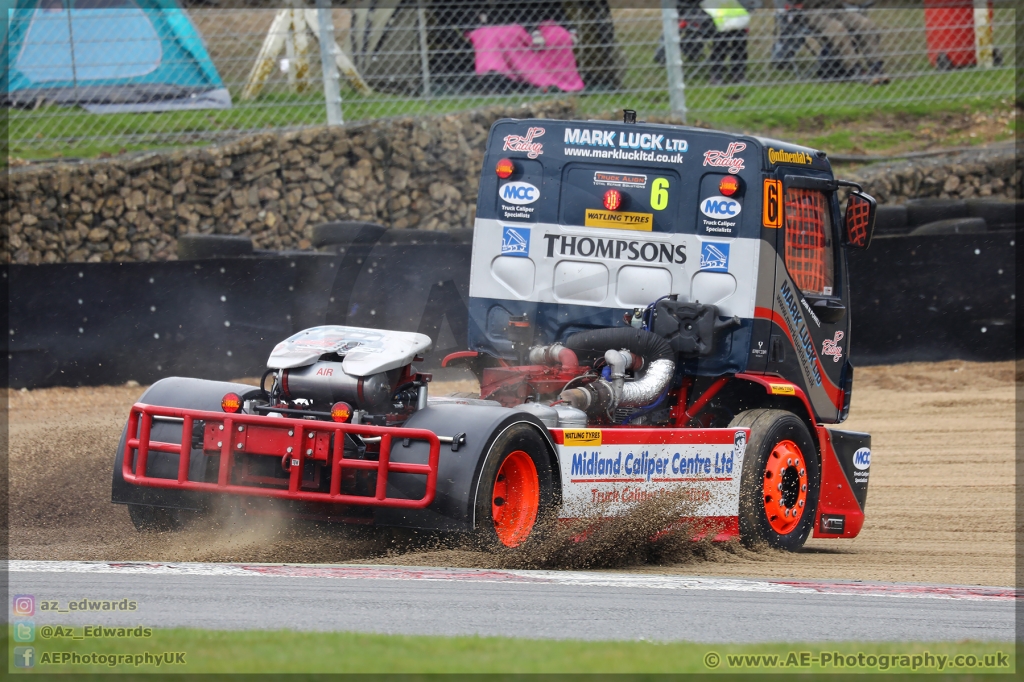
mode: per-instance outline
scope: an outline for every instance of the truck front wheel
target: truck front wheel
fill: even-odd
[[[816,448],[805,424],[795,415],[784,410],[756,409],[741,413],[731,422],[730,427],[745,427],[751,430],[743,462],[739,508],[740,540],[747,546],[766,544],[774,548],[795,551],[802,547],[812,530],[819,491],[820,472]]]
[[[554,493],[553,471],[547,445],[535,428],[525,424],[514,424],[501,433],[494,441],[484,462],[478,485],[475,511],[477,535],[486,547],[516,547],[538,532],[547,521],[553,507]]]

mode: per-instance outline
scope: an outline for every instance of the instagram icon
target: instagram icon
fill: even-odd
[[[15,616],[21,616],[21,617],[34,615],[35,607],[35,600],[33,595],[15,595],[13,598],[13,612]]]

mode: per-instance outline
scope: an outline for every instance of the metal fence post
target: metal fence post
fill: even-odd
[[[676,4],[676,0],[661,0],[663,31],[663,37],[665,48],[665,61],[668,80],[671,113],[686,124],[686,107],[679,30],[679,18]]]
[[[317,12],[319,27],[319,41],[324,92],[328,125],[342,125],[343,121],[338,70],[333,52],[335,40],[330,0],[316,0]]]
[[[419,42],[423,87],[423,98],[429,98],[431,93],[430,84],[430,75],[427,32],[425,10],[423,4],[423,0],[418,0],[417,7],[417,15],[419,35]]]

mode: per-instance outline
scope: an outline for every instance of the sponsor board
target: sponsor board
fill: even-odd
[[[665,440],[640,433],[609,436],[610,431],[621,433],[624,429],[606,430],[603,444],[591,445],[563,443],[557,446],[563,482],[563,517],[577,517],[590,515],[613,516],[623,514],[636,504],[668,496],[680,500],[680,516],[735,516],[738,512],[740,478],[747,435],[740,431],[717,434],[718,443],[622,443],[609,441],[632,440]],[[589,430],[572,430],[576,433]]]
[[[629,174],[602,172],[595,172],[593,181],[594,185],[629,188],[645,188],[647,183],[647,175]]]
[[[817,361],[814,344],[797,302],[795,293],[784,279],[776,296],[776,305],[785,322],[793,341],[803,377],[809,386],[820,386],[822,382],[821,375]]]
[[[734,237],[737,233],[738,221],[736,217],[742,212],[742,207],[739,201],[723,196],[711,196],[702,200],[699,206],[702,216],[700,226],[703,234],[725,237]]]
[[[703,200],[700,205],[700,209],[703,214],[711,218],[732,218],[739,215],[742,211],[742,207],[739,201],[722,196],[713,196]]]
[[[845,515],[821,514],[820,521],[819,532],[825,534],[843,534],[845,527]]]
[[[505,220],[513,220],[532,221],[535,216],[535,207],[528,205],[535,203],[540,197],[540,190],[530,183],[522,181],[508,182],[500,186],[498,192],[501,203],[501,217]]]
[[[626,150],[663,151],[686,152],[688,148],[687,141],[683,139],[669,138],[662,134],[631,131],[607,130],[575,128],[565,128],[564,135],[564,144],[568,146],[583,147],[615,148]]]
[[[535,139],[545,135],[545,129],[540,127],[530,127],[525,136],[515,135],[507,135],[503,141],[503,151],[521,152],[526,153],[528,158],[534,159],[543,154],[543,143],[534,142]]]
[[[747,146],[745,142],[731,142],[725,151],[715,150],[709,150],[704,153],[703,162],[703,166],[720,167],[726,168],[730,174],[738,174],[745,166],[745,160],[735,155],[745,150]]]
[[[681,264],[686,262],[685,245],[659,242],[610,238],[596,238],[554,234],[546,234],[542,237],[546,243],[546,258],[558,257],[591,258],[599,260],[618,260]]]
[[[838,362],[842,355],[842,348],[838,344],[844,337],[844,331],[836,331],[833,339],[824,339],[822,343],[822,354],[826,356],[831,356],[834,362]]]
[[[703,242],[700,257],[700,270],[710,272],[728,272],[729,266],[730,243]]]
[[[530,229],[505,226],[502,233],[501,256],[529,257]]]
[[[853,483],[858,486],[867,486],[869,479],[871,460],[871,450],[867,447],[863,447],[854,452],[852,460],[854,466],[853,477]]]
[[[808,154],[802,151],[795,152],[783,150],[779,150],[769,147],[767,151],[769,163],[773,165],[781,164],[798,165],[810,165],[813,161],[812,157]]]
[[[520,181],[509,182],[499,187],[499,195],[502,201],[515,205],[524,205],[534,203],[540,197],[540,193],[537,187],[529,183]]]
[[[563,431],[563,441],[566,446],[580,446],[601,445],[602,441],[602,429],[567,429]]]
[[[609,211],[601,209],[586,209],[585,216],[585,226],[640,231],[653,231],[653,214],[618,211]]]

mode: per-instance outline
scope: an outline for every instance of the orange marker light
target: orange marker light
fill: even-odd
[[[605,192],[603,199],[603,205],[608,210],[616,210],[621,207],[622,201],[622,193],[615,189],[610,189]]]
[[[499,178],[506,179],[510,177],[515,170],[515,164],[509,159],[501,159],[496,166],[496,173]]]
[[[352,410],[350,405],[344,402],[336,402],[331,409],[331,417],[334,422],[347,422],[350,418],[352,414]]]
[[[734,195],[740,188],[739,180],[737,178],[730,176],[726,176],[721,179],[719,186],[719,192],[723,195],[728,197]]]
[[[237,413],[240,411],[242,404],[241,398],[235,393],[229,393],[223,396],[221,403],[222,410],[227,413]]]

